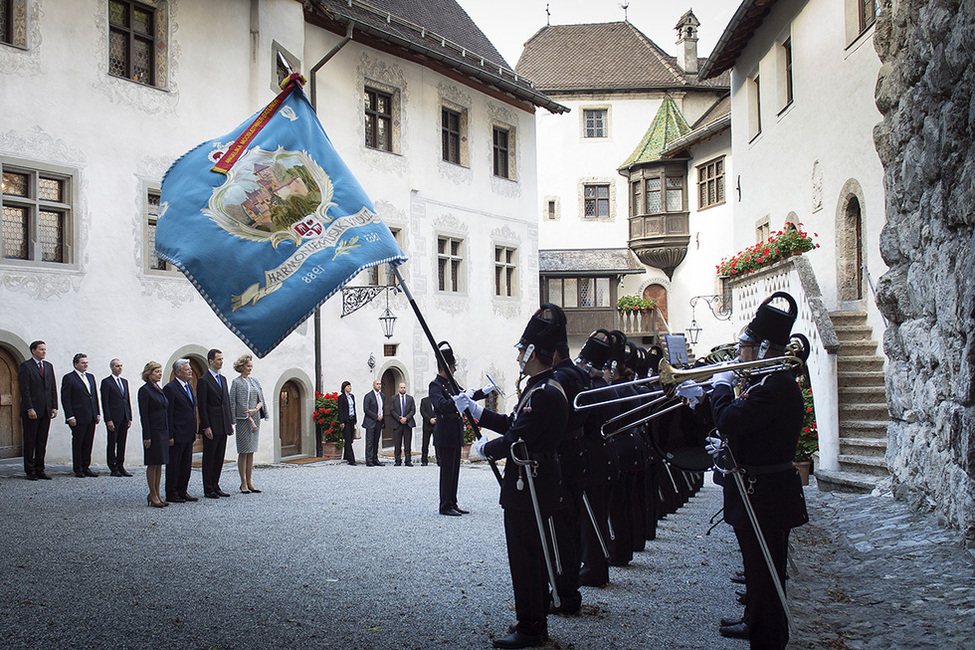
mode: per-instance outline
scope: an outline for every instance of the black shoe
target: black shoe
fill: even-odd
[[[210,491],[204,493],[204,497],[206,498],[215,499],[219,499],[220,495],[215,492]]]
[[[44,472],[42,471],[37,473],[37,477],[38,479],[47,480],[52,480],[51,476],[48,475]]]
[[[608,585],[609,581],[608,575],[604,576],[597,576],[594,571],[584,568],[580,570],[578,578],[579,585],[602,588]]]
[[[554,603],[550,603],[549,609],[548,613],[554,615],[575,616],[580,614],[581,606],[581,599],[580,602],[575,603],[574,606],[570,606],[564,601],[560,607],[555,607]]]
[[[119,470],[113,470],[110,472],[110,476],[115,477],[121,477],[123,476]]]
[[[26,479],[29,480],[34,481],[38,480],[39,477],[35,474],[31,473],[33,474],[26,474]]]
[[[395,461],[394,466],[401,466],[402,463],[400,462],[396,462]]]
[[[385,464],[386,463],[377,460],[373,462],[373,466],[384,466]]]
[[[745,622],[743,616],[727,618],[729,617],[722,617],[720,620],[720,627],[725,627],[734,626]]]
[[[750,626],[746,623],[742,622],[735,625],[729,626],[723,626],[719,628],[719,633],[723,636],[730,638],[745,639],[750,639]]]
[[[449,509],[444,509],[440,511],[440,515],[453,516],[460,516],[463,514],[457,510],[453,508],[447,508]]]
[[[231,496],[231,495],[222,491],[222,490],[218,488],[215,490],[215,494],[220,497],[227,497]]]
[[[505,637],[493,639],[493,646],[497,648],[521,648],[539,646],[545,643],[545,634],[533,635],[529,635],[516,630]]]
[[[198,498],[192,496],[187,493],[180,493],[178,496],[186,502],[194,502],[198,501]]]
[[[404,464],[407,467],[411,467],[415,466],[412,464],[414,463],[408,462]]]
[[[167,496],[165,499],[166,502],[173,503],[184,503],[185,501],[186,500],[178,496],[172,495],[174,496]]]
[[[133,476],[133,475],[123,468],[119,468],[119,473],[124,477],[129,477]]]
[[[738,572],[729,579],[734,583],[739,584],[746,584],[745,579],[743,572]]]
[[[465,509],[461,509],[456,505],[452,508],[461,514],[469,514],[469,511],[463,510]]]
[[[356,466],[357,464],[356,462],[352,461],[345,461],[351,466]]]
[[[421,464],[421,466],[428,466],[428,462],[426,461],[422,461]]]
[[[74,474],[75,477],[83,478],[86,476],[84,472],[80,471],[75,471]]]
[[[99,475],[98,473],[93,471],[89,468],[85,468],[83,471],[84,475],[88,477],[98,477]]]

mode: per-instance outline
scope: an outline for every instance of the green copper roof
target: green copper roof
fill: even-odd
[[[620,166],[619,170],[626,170],[635,165],[652,162],[660,160],[660,154],[665,148],[670,143],[691,131],[679,109],[670,96],[666,96],[644,137],[629,158]]]

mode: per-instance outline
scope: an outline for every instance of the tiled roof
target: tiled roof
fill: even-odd
[[[640,143],[626,161],[620,166],[620,170],[624,170],[636,165],[656,161],[661,158],[661,154],[667,146],[691,131],[691,129],[671,97],[667,96],[663,101],[649,128]]]
[[[777,0],[743,0],[719,39],[709,58],[700,66],[699,73],[702,79],[715,78],[728,75],[740,55]]]
[[[516,67],[517,73],[531,79],[542,92],[586,90],[641,89],[667,89],[694,86],[727,87],[730,83],[728,75],[705,82],[699,81],[697,75],[684,73],[677,64],[675,57],[669,55],[630,23],[620,22],[568,25],[551,25],[542,28],[527,42]]]
[[[513,71],[494,46],[455,0],[305,0],[306,21],[344,35],[348,27],[352,26],[354,40],[385,49],[401,56],[407,56],[428,67],[445,66],[477,81],[493,86],[520,99],[555,112],[564,112],[568,110],[535,89],[530,81]]]
[[[631,250],[626,247],[616,249],[581,249],[539,250],[539,272],[543,275],[624,275],[644,272],[644,268]]]

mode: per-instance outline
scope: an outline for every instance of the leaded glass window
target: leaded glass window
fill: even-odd
[[[109,0],[109,74],[148,85],[155,85],[155,51],[156,47],[155,26],[155,9],[138,3],[125,0]]]
[[[2,210],[2,257],[6,259],[61,263],[68,262],[68,237],[71,213],[70,196],[70,179],[67,175],[40,170],[26,169],[0,163],[2,174],[2,190],[0,194],[0,206]]]
[[[583,111],[584,121],[584,138],[603,138],[607,136],[607,130],[606,126],[607,118],[607,109],[587,109]]]
[[[461,160],[461,114],[447,108],[442,108],[442,157],[444,161],[460,164]]]
[[[462,240],[449,237],[438,237],[438,290],[448,292],[457,292],[461,291],[462,251]]]
[[[365,146],[388,151],[392,151],[392,95],[376,90],[367,88],[365,92]]]
[[[494,126],[493,131],[493,167],[494,175],[509,179],[509,131]]]
[[[609,206],[609,184],[586,184],[584,187],[584,216],[588,218],[599,218],[608,217],[610,213]]]

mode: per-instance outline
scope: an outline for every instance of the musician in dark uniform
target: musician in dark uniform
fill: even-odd
[[[458,507],[457,498],[461,452],[464,430],[464,419],[451,398],[453,391],[448,376],[448,369],[440,366],[438,374],[428,387],[428,395],[432,404],[436,420],[433,432],[433,440],[439,465],[440,481],[440,497],[439,510],[440,514],[450,516],[459,516],[468,512]],[[450,344],[443,340],[438,346],[450,372],[456,371],[456,360]]]
[[[503,415],[482,408],[467,395],[461,394],[455,398],[459,409],[469,409],[484,427],[504,434],[490,441],[484,436],[475,443],[474,452],[490,459],[507,458],[500,500],[503,508],[507,550],[518,622],[507,636],[494,639],[493,646],[501,648],[520,648],[544,644],[547,637],[547,615],[549,603],[548,573],[544,557],[543,541],[540,537],[537,516],[544,521],[561,506],[560,471],[557,449],[566,427],[568,407],[562,387],[554,378],[552,366],[556,345],[565,339],[565,316],[558,307],[546,303],[531,319],[517,347],[521,373],[529,377],[517,406],[511,415]],[[516,457],[532,462],[524,467],[514,462]],[[533,481],[537,503],[533,503],[529,481]],[[547,309],[549,318],[541,316]]]
[[[715,374],[712,379],[713,389],[710,395],[714,423],[729,448],[719,462],[727,468],[733,461],[740,470],[781,584],[785,585],[789,530],[808,522],[800,478],[792,463],[803,421],[803,401],[796,379],[789,370],[781,370],[762,375],[746,382],[737,398],[734,393],[735,376],[731,371]],[[789,638],[787,619],[735,480],[730,476],[724,478],[724,518],[734,529],[742,552],[745,573],[747,621],[721,628],[721,635],[750,638],[751,648],[784,648]],[[748,361],[784,354],[797,313],[795,300],[787,293],[777,292],[760,305],[754,318],[739,339],[739,360]],[[785,312],[769,304],[775,298],[785,299],[790,305],[790,312]]]
[[[582,529],[582,567],[579,574],[579,584],[588,586],[603,587],[609,583],[608,561],[602,545],[609,543],[608,511],[612,487],[619,478],[619,461],[614,445],[602,437],[601,428],[606,421],[618,414],[618,406],[608,403],[619,395],[611,388],[604,375],[604,369],[610,361],[609,332],[602,329],[592,333],[576,359],[576,365],[588,372],[594,389],[604,389],[584,403],[601,403],[590,410],[584,426],[583,439],[586,463],[584,486],[585,494],[593,513],[592,518],[587,517]],[[598,534],[592,523],[593,518],[599,526]]]
[[[584,509],[583,496],[586,463],[583,436],[585,424],[590,411],[574,409],[572,405],[578,393],[591,388],[591,380],[587,371],[579,367],[572,361],[566,340],[556,346],[553,373],[562,388],[569,406],[569,414],[564,434],[558,445],[558,454],[562,476],[562,497],[564,506],[552,516],[561,560],[562,572],[557,578],[557,587],[561,602],[560,607],[551,609],[551,613],[564,614],[577,614],[581,607],[582,598],[578,588],[581,556],[583,518],[589,518]]]

